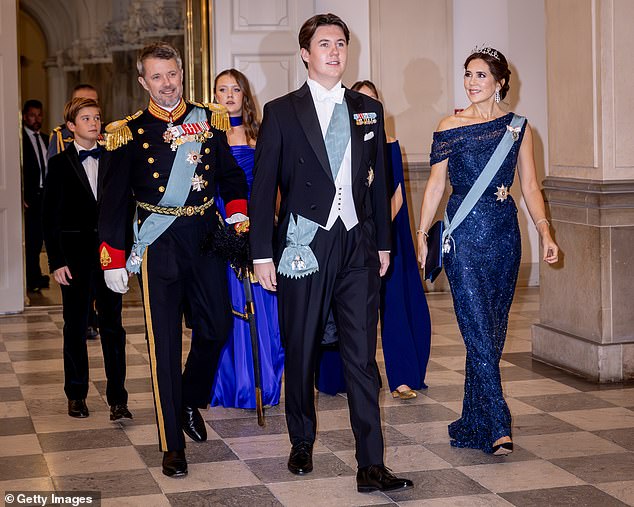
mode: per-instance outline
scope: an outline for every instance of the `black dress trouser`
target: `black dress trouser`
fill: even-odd
[[[339,346],[343,363],[351,422],[356,444],[356,457],[359,467],[383,464],[383,438],[381,430],[378,398],[379,392],[379,376],[375,361],[380,287],[379,262],[373,221],[367,220],[348,231],[338,219],[330,230],[319,229],[310,245],[319,263],[319,270],[304,278],[292,279],[278,274],[279,308],[280,327],[285,348],[285,408],[288,429],[292,445],[305,441],[313,444],[316,432],[316,413],[314,399],[314,387],[315,371],[319,348],[330,309],[332,308],[339,336]]]
[[[230,331],[232,320],[226,273],[226,261],[201,252],[201,242],[210,229],[212,221],[205,217],[177,218],[163,234],[147,248],[143,258],[141,276],[147,338],[160,447],[162,451],[184,450],[185,442],[181,424],[182,406],[205,408],[209,403],[220,354]],[[182,368],[182,322],[184,314],[192,330],[192,339],[184,370]]]
[[[92,266],[69,267],[72,278],[69,286],[61,285],[63,303],[64,331],[64,363],[65,383],[64,388],[67,398],[73,400],[85,399],[88,392],[89,368],[86,340],[86,331],[90,311],[95,297],[98,313],[98,319],[105,371],[107,380],[106,394],[108,405],[127,404],[128,394],[125,389],[126,363],[125,352],[126,334],[122,325],[122,296],[109,290],[106,286],[101,268],[96,260]]]
[[[40,287],[42,275],[40,264],[40,255],[42,250],[43,242],[42,213],[42,192],[41,189],[29,203],[29,207],[24,209],[25,254],[25,261],[26,283],[29,289],[36,289]]]

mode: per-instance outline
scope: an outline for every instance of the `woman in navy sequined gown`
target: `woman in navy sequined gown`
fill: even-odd
[[[457,320],[466,348],[465,389],[461,418],[448,426],[452,446],[476,448],[489,453],[507,454],[513,451],[511,435],[511,414],[503,396],[499,365],[506,336],[508,316],[514,293],[520,263],[521,247],[516,205],[507,191],[513,183],[517,164],[521,190],[530,214],[540,234],[544,261],[551,264],[558,260],[558,248],[550,234],[544,203],[537,181],[533,153],[532,133],[527,123],[517,132],[509,125],[514,115],[503,111],[499,105],[509,89],[510,72],[505,57],[493,48],[483,48],[473,52],[465,62],[464,86],[471,105],[463,111],[442,120],[434,136],[431,153],[431,173],[424,196],[418,233],[419,259],[423,266],[427,254],[426,233],[432,223],[444,191],[447,172],[453,189],[447,207],[448,219],[452,219],[465,196],[480,174],[507,130],[511,130],[515,142],[492,181],[466,218],[452,233],[451,250],[442,256],[452,293]]]
[[[430,352],[431,334],[430,316],[421,280],[411,233],[404,178],[402,156],[398,140],[388,138],[387,155],[391,170],[392,198],[391,202],[393,223],[392,236],[391,265],[382,280],[380,309],[381,325],[381,339],[388,383],[393,398],[410,399],[417,397],[415,390],[426,388],[425,375]],[[317,385],[320,391],[332,394],[345,391],[341,360],[337,351],[325,349],[322,354]],[[350,88],[378,99],[378,92],[372,81],[359,81]],[[325,333],[336,333],[334,319],[330,319]]]
[[[251,409],[256,407],[255,388],[251,341],[248,322],[234,316],[233,330],[221,354],[210,405]],[[253,181],[254,152],[258,126],[254,102],[247,79],[242,73],[234,69],[230,69],[218,74],[214,84],[215,99],[228,109],[232,127],[227,135],[231,150],[239,166],[244,170],[249,188]],[[252,285],[259,342],[259,354],[262,382],[262,399],[264,405],[275,405],[279,403],[284,359],[284,355],[280,340],[276,295],[263,289],[257,282]],[[228,266],[228,279],[233,309],[244,313],[245,297],[242,281],[238,279],[232,268]],[[221,214],[225,215],[224,204],[218,195],[216,201]]]

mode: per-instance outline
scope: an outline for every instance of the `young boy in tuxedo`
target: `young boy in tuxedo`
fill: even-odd
[[[86,401],[89,383],[86,331],[93,293],[95,293],[107,383],[106,395],[110,410],[110,419],[133,418],[127,407],[128,394],[125,388],[125,332],[122,326],[122,296],[107,289],[102,276],[99,257],[97,228],[98,204],[104,178],[108,169],[109,154],[96,143],[101,130],[100,108],[95,100],[88,98],[74,98],[65,105],[64,116],[67,128],[74,134],[74,140],[67,149],[51,158],[49,162],[43,202],[43,223],[50,270],[62,290],[64,326],[64,354],[65,392],[68,399],[68,414],[73,417],[89,417]]]

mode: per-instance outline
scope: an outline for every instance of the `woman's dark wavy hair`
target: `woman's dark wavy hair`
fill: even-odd
[[[352,85],[350,89],[354,91],[358,91],[362,88],[365,87],[371,90],[377,98],[377,101],[379,96],[378,90],[376,86],[372,81],[368,80],[361,80],[356,82]]]
[[[497,59],[489,53],[475,52],[469,55],[465,61],[464,68],[466,70],[470,62],[475,59],[480,59],[486,62],[492,74],[496,81],[502,84],[500,91],[500,98],[503,100],[506,96],[510,88],[509,84],[511,73],[506,57],[501,52],[491,48],[485,48],[489,51],[497,53],[499,59]]]
[[[215,96],[217,84],[219,79],[224,76],[229,76],[236,80],[243,93],[242,114],[242,118],[248,143],[250,141],[256,142],[258,136],[260,124],[255,103],[247,77],[241,72],[234,68],[230,68],[223,71],[216,76],[214,83],[214,96]]]

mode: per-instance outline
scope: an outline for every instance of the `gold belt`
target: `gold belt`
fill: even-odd
[[[147,211],[164,215],[170,215],[180,217],[188,216],[189,217],[196,215],[204,215],[205,211],[214,204],[214,199],[213,197],[202,205],[192,206],[166,207],[143,202],[137,201],[137,206]]]

